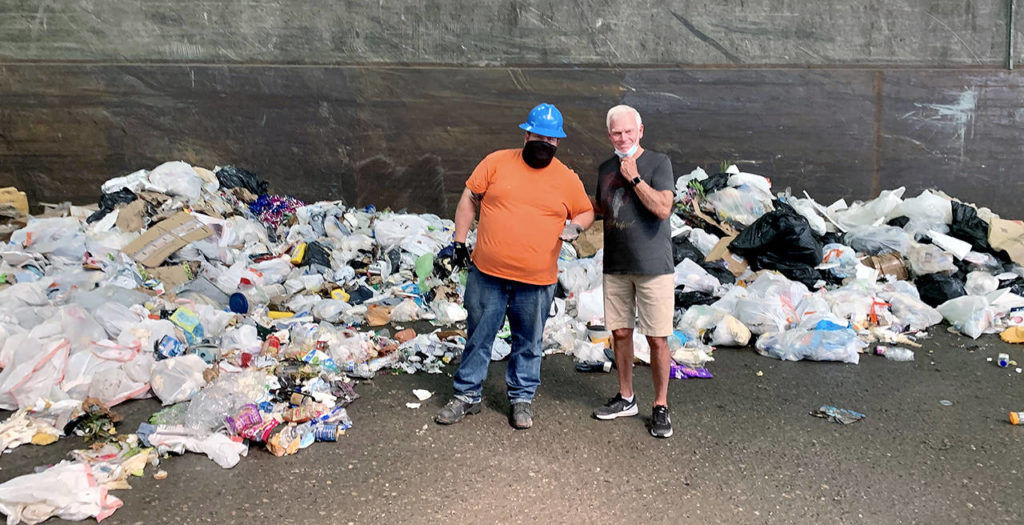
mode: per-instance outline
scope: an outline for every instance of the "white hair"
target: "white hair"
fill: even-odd
[[[606,127],[609,131],[610,129],[611,122],[614,117],[627,113],[631,113],[635,116],[637,128],[638,127],[642,126],[642,121],[639,112],[633,107],[626,105],[618,105],[613,107],[608,111],[606,119]]]

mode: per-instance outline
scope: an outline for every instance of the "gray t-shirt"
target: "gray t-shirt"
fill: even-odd
[[[674,273],[670,223],[668,219],[662,220],[644,206],[633,187],[620,173],[620,160],[616,155],[600,164],[596,200],[600,205],[604,220],[604,272],[611,274],[662,275]],[[674,190],[674,179],[670,160],[666,154],[646,150],[636,159],[638,172],[642,180],[656,190]]]

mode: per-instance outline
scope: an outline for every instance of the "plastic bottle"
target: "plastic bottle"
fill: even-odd
[[[876,349],[876,353],[883,355],[889,360],[894,361],[914,361],[914,352],[905,348],[890,348],[880,347]],[[882,348],[886,349],[879,351]]]

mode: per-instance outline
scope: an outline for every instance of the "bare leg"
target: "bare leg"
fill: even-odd
[[[629,398],[633,396],[632,373],[632,367],[634,358],[633,339],[633,328],[613,329],[613,347],[619,383],[619,392],[622,397]]]
[[[660,405],[667,406],[667,391],[670,373],[670,364],[671,360],[667,337],[654,337],[648,336],[647,340],[651,348],[651,362],[652,376],[655,394],[654,406]],[[620,371],[620,386],[622,383],[622,375]],[[617,362],[618,364],[618,353],[616,353]]]

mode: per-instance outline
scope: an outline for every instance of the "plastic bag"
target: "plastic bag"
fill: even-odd
[[[876,226],[884,223],[894,208],[902,202],[901,198],[905,190],[904,186],[893,190],[882,191],[878,197],[869,201],[861,203],[855,203],[846,209],[835,212],[833,219],[844,228],[849,229],[867,226]]]
[[[576,317],[580,322],[595,324],[602,324],[604,319],[603,286],[599,286],[595,288],[576,295],[577,301],[577,313]]]
[[[955,277],[939,273],[935,273],[918,277],[915,281],[921,300],[932,307],[936,307],[952,299],[966,295],[963,283]]]
[[[769,198],[766,202],[762,194],[755,189],[748,186],[728,187],[707,195],[706,199],[715,209],[717,217],[723,221],[729,221],[744,225],[750,225],[767,212],[773,209]]]
[[[417,320],[421,318],[421,310],[414,300],[410,299],[406,299],[392,310],[389,318],[391,322],[409,322]]]
[[[311,310],[312,315],[319,320],[331,323],[337,322],[341,315],[348,310],[352,308],[347,302],[341,300],[331,299],[326,299],[316,303]]]
[[[913,240],[909,234],[901,228],[890,226],[866,226],[853,229],[845,233],[844,242],[859,252],[876,255],[895,251],[901,254],[906,254]]]
[[[710,252],[718,243],[720,239],[719,237],[700,228],[694,228],[689,234],[687,238],[690,242],[694,246],[706,257]]]
[[[892,293],[880,292],[879,296],[891,305],[890,309],[900,325],[904,326],[913,331],[924,329],[942,322],[943,318],[942,314],[913,295],[901,293]]]
[[[962,296],[948,301],[938,306],[937,309],[950,325],[971,338],[976,339],[992,326],[992,313],[988,307],[988,302],[986,298],[977,296]]]
[[[223,374],[192,397],[186,416],[185,427],[204,433],[213,432],[225,428],[225,417],[239,412],[242,406],[258,401],[265,394],[267,379],[266,373],[257,369],[233,374]]]
[[[951,201],[952,211],[952,219],[950,227],[950,235],[968,242],[976,251],[987,252],[992,251],[988,238],[989,230],[989,224],[984,220],[980,218],[976,209],[968,205],[959,202]]]
[[[843,279],[856,276],[857,268],[860,264],[860,260],[854,249],[848,246],[836,243],[831,243],[826,245],[822,249],[823,255],[822,262],[817,268],[823,270],[829,270],[831,274],[838,278]]]
[[[856,333],[852,328],[839,325],[823,320],[812,329],[796,328],[785,332],[766,335],[758,339],[756,346],[758,353],[765,356],[783,360],[796,361],[802,360],[827,361],[837,361],[854,364],[859,362],[860,350],[867,345],[858,338]]]
[[[163,188],[168,195],[179,197],[190,203],[199,199],[201,195],[203,180],[188,163],[177,161],[173,161],[161,164],[149,172],[149,180],[153,185]]]
[[[912,243],[905,256],[913,273],[918,276],[934,273],[943,272],[956,272],[957,268],[955,264],[953,255],[932,244],[926,244]]]
[[[968,295],[979,296],[983,296],[996,290],[999,286],[999,280],[994,276],[985,272],[975,271],[967,274],[964,287],[965,291]]]
[[[405,239],[427,233],[428,223],[418,215],[398,214],[379,216],[374,222],[374,236],[379,244],[387,250],[399,246]]]
[[[926,223],[950,224],[952,220],[952,208],[950,200],[937,195],[929,190],[924,190],[916,197],[907,199],[897,204],[888,214],[888,218],[903,216],[907,217],[911,222],[918,221]]]
[[[814,201],[811,198],[805,199],[790,197],[785,202],[794,208],[793,209],[807,220],[812,230],[815,234],[820,236],[825,234],[827,230],[825,220],[817,211],[814,205]]]
[[[164,406],[190,400],[205,384],[203,373],[208,365],[198,355],[190,354],[157,361],[152,367],[150,383],[154,394],[159,398]]]
[[[12,358],[12,362],[0,372],[0,408],[7,410],[30,407],[40,399],[49,396],[51,390],[56,388],[63,378],[70,348],[69,341],[63,339],[40,342],[38,346],[28,346],[26,351],[16,353]]]
[[[7,523],[13,525],[23,521],[30,524],[40,523],[53,515],[65,520],[80,521],[91,517],[99,521],[108,517],[123,505],[121,500],[109,494],[107,489],[98,484],[88,463],[63,461],[41,472],[19,476],[0,484],[0,511],[7,516]]]
[[[602,274],[602,270],[598,262],[593,258],[583,258],[585,259],[566,260],[558,259],[559,274],[558,276],[559,282],[566,291],[571,294],[579,293],[593,288],[601,284]]]
[[[740,233],[729,245],[729,249],[734,253],[744,257],[754,270],[767,269],[777,270],[788,277],[798,280],[811,287],[820,278],[813,268],[822,262],[822,246],[815,237],[807,221],[787,204],[779,203],[778,209],[766,214]]]
[[[246,189],[257,196],[268,193],[269,183],[260,179],[257,175],[241,168],[229,165],[215,168],[215,175],[221,187],[228,188],[242,187]]]
[[[675,267],[675,271],[674,282],[676,286],[685,286],[688,291],[690,290],[708,293],[714,291],[720,284],[719,280],[709,273],[704,268],[687,258],[685,259]]]
[[[35,252],[59,257],[76,261],[81,261],[85,253],[85,242],[86,238],[79,220],[73,217],[56,217],[52,218],[30,218],[27,226],[12,233],[10,238],[11,242],[19,244]]]

